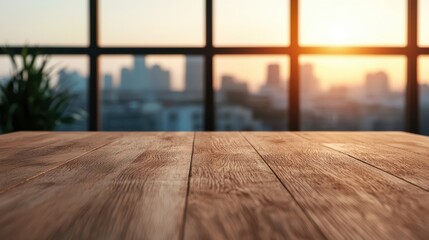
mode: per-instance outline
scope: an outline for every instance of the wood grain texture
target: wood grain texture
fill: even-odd
[[[57,238],[59,234],[66,230],[88,210],[84,207],[93,200],[101,190],[108,188],[110,183],[120,172],[128,167],[137,157],[141,155],[156,138],[156,134],[146,134],[142,136],[134,136],[128,135],[127,138],[121,139],[67,163],[48,173],[0,195],[0,239],[29,239],[53,239]],[[81,232],[92,232],[86,228],[86,223],[82,221]],[[95,221],[103,217],[102,213],[93,216]],[[61,238],[68,238],[64,234]]]
[[[305,132],[295,133],[273,132],[255,132],[199,133],[185,132],[113,133],[93,132],[77,133],[20,132],[0,136],[0,239],[250,239],[426,239],[429,234],[428,150],[429,138],[401,132],[333,132]]]
[[[0,147],[2,147],[5,143],[9,143],[18,140],[23,140],[30,137],[36,137],[42,135],[46,135],[50,133],[48,132],[40,132],[32,131],[34,132],[24,131],[19,131],[21,132],[16,132],[0,134]]]
[[[291,196],[248,142],[238,133],[198,133],[196,134],[187,210],[185,234],[185,239],[324,239],[321,234],[295,202]]]
[[[67,238],[76,239],[179,239],[182,231],[188,181],[194,133],[165,133],[156,137],[148,147],[144,147],[136,138],[130,144],[136,146],[136,150],[146,150],[125,167],[115,170],[116,174],[104,178],[93,188],[97,193],[82,205],[75,213],[71,222],[64,224],[50,236],[55,239]],[[123,157],[136,156],[125,151],[126,156],[115,156],[116,160],[121,161]],[[116,146],[117,150],[134,150],[128,146]],[[126,141],[131,140],[127,137]]]
[[[426,239],[429,234],[429,193],[415,186],[348,156],[318,144],[312,143],[292,133],[244,133],[245,137],[251,142],[266,161],[289,189],[297,201],[307,212],[329,239]]]
[[[0,157],[0,193],[33,177],[55,168],[64,163],[89,152],[108,143],[116,137],[109,134],[101,133],[88,133],[84,134],[74,133],[49,133],[41,136],[48,139],[52,142],[45,146],[33,148],[31,143],[27,144],[27,148],[20,147],[16,148],[2,149]],[[26,139],[32,139],[30,136]]]
[[[413,152],[424,156],[429,158],[429,137],[409,133],[401,132],[297,132],[296,134],[309,140],[313,142],[322,143],[354,143],[377,144],[382,144],[390,146],[401,149],[408,152]]]
[[[429,138],[398,132],[392,132],[386,133],[382,132],[380,133],[369,133],[365,134],[361,133],[352,134],[342,133],[298,133],[298,135],[302,135],[312,141],[318,142],[328,147],[358,159],[414,184],[429,192],[429,155],[425,156],[424,151],[426,150],[429,154],[429,140],[427,143],[428,146],[423,146]],[[411,152],[404,149],[407,147],[419,152],[420,153]],[[339,139],[343,142],[338,144]]]
[[[11,133],[0,135],[0,151],[3,151],[7,149],[17,149],[19,148],[24,149],[28,149],[43,146],[47,144],[52,143],[52,139],[58,140],[58,136],[54,134],[47,132],[18,132],[14,133]],[[72,135],[76,135],[76,133],[72,133]]]
[[[409,152],[386,145],[372,143],[374,144],[323,144],[326,146],[358,159],[383,170],[393,175],[406,180],[428,191],[429,191],[429,158],[410,152]]]
[[[404,151],[417,153],[426,157],[426,159],[429,158],[429,137],[420,135],[402,132],[393,132],[386,135],[384,134],[379,134],[371,136],[371,137],[376,139],[379,143],[384,143],[387,145],[404,150]]]

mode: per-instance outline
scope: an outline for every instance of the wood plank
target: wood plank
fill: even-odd
[[[305,138],[313,142],[322,143],[366,143],[383,144],[397,148],[402,149],[409,152],[413,152],[424,156],[429,157],[429,137],[413,134],[402,132],[297,132],[296,134]]]
[[[288,187],[295,198],[316,223],[327,237],[331,239],[426,239],[429,234],[429,193],[404,181],[343,154],[323,146],[310,142],[291,133],[260,133],[244,133],[245,137],[249,140],[283,182]]]
[[[359,144],[323,144],[328,147],[356,158],[369,164],[377,167],[389,173],[412,183],[428,191],[429,191],[429,159],[417,154],[390,146],[381,144]]]
[[[422,155],[429,158],[429,137],[420,135],[402,132],[397,132],[392,136],[388,136],[388,139],[384,138],[381,142],[385,143],[387,141],[386,145],[405,150],[405,151],[412,152]]]
[[[131,134],[64,165],[30,182],[5,193],[0,196],[0,239],[26,239],[30,236],[35,239],[178,239],[183,221],[187,182],[189,171],[192,148],[193,133],[165,133],[160,136],[156,133],[145,133],[143,134]]]
[[[110,142],[114,139],[110,134],[100,133],[75,134],[65,133],[54,133],[46,135],[48,136],[53,134],[57,135],[50,140],[57,140],[53,143],[39,148],[20,149],[10,149],[2,151],[2,155],[0,157],[0,193],[7,190],[45,172],[55,168],[69,161],[85,154]]]
[[[314,133],[296,133],[302,135],[312,141],[318,142],[328,147],[356,158],[367,163],[429,191],[429,155],[423,157],[425,149],[429,154],[429,147],[420,145],[413,145],[413,142],[424,144],[425,138],[421,139],[419,135],[413,135],[400,132],[394,132],[386,133],[382,132],[365,134],[359,133],[354,134],[325,132],[320,134]],[[419,154],[408,151],[412,145],[415,150],[421,153]],[[416,137],[420,138],[415,141]]]
[[[58,136],[49,132],[17,132],[15,133],[11,133],[0,135],[0,151],[4,151],[5,149],[26,148],[33,148],[43,146],[52,142],[53,137],[54,141]],[[72,135],[76,135],[76,133],[72,133]]]
[[[25,139],[29,137],[35,137],[40,135],[47,134],[47,132],[34,132],[24,131],[20,131],[18,132],[14,132],[10,133],[0,134],[0,147],[4,146],[3,145],[3,144],[8,143],[12,141],[21,140]]]
[[[83,134],[75,132],[60,133],[52,132],[40,132],[36,133],[28,132],[23,132],[23,134],[18,134],[20,133],[14,133],[8,141],[3,141],[4,145],[0,149],[0,159],[4,159],[10,156],[16,155],[19,152],[23,152],[40,148],[45,147],[52,144],[57,144],[65,141],[69,141],[90,136],[94,133],[85,133]],[[14,136],[18,135],[18,137]]]
[[[318,230],[294,201],[292,197],[275,176],[269,168],[251,146],[239,133],[216,133],[196,133],[193,160],[185,228],[185,239],[322,239],[323,237]]]

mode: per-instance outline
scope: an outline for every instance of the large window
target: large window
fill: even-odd
[[[427,130],[426,102],[427,74],[425,70],[429,53],[429,9],[427,0],[274,0],[260,1],[194,0],[172,1],[166,0],[126,1],[106,0],[47,1],[9,0],[0,2],[0,44],[7,45],[17,54],[27,43],[31,51],[39,50],[54,57],[66,55],[67,72],[86,83],[87,98],[81,98],[88,112],[87,127],[91,130],[404,130],[429,134]],[[4,51],[0,49],[0,79],[7,80],[9,66],[5,64]],[[82,59],[78,64],[72,59]]]

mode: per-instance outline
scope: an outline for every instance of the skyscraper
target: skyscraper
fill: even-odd
[[[122,90],[131,91],[141,91],[149,88],[150,84],[150,74],[149,70],[146,65],[144,56],[136,56],[134,59],[134,65],[131,69],[127,68],[121,68],[121,81],[120,86]]]
[[[267,76],[266,85],[270,87],[280,87],[280,68],[279,64],[270,64],[269,66],[268,64],[268,69]]]
[[[150,74],[151,78],[150,79],[151,83],[150,90],[159,91],[169,91],[170,89],[170,72],[161,68],[159,65],[154,65],[150,70]]]
[[[151,86],[150,71],[146,64],[145,56],[141,55],[139,56],[135,56],[134,61],[134,73],[133,73],[135,81],[135,86],[139,88],[140,89],[146,89],[150,87]]]
[[[368,73],[366,76],[365,86],[366,90],[366,96],[370,98],[382,98],[386,97],[389,93],[390,92],[389,81],[387,74],[385,72],[379,71],[381,72],[372,73]]]
[[[248,91],[247,83],[238,81],[235,77],[228,75],[223,75],[221,79],[221,92],[236,92],[247,93]]]
[[[62,69],[59,71],[58,86],[62,88],[66,88],[73,92],[79,92],[77,93],[85,92],[87,88],[87,78],[83,76],[79,73],[76,71],[69,71],[65,69]]]
[[[204,84],[203,65],[203,60],[201,57],[191,56],[187,56],[186,59],[185,81],[185,91],[188,92],[198,93],[202,93]]]
[[[133,85],[134,79],[132,72],[133,72],[132,69],[127,68],[123,68],[121,69],[120,80],[120,86],[121,90],[126,91],[134,90],[133,89]]]
[[[315,76],[313,66],[312,64],[302,64],[300,68],[300,72],[301,86],[300,86],[302,94],[303,95],[305,101],[305,98],[312,98],[316,96],[320,93],[319,79]]]
[[[103,77],[103,90],[112,90],[113,88],[113,76],[110,74],[104,74]]]

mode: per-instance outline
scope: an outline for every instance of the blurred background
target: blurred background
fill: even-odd
[[[73,121],[56,124],[52,130],[159,131],[222,130],[349,130],[353,131],[404,130],[429,135],[429,0],[223,0],[122,0],[45,0],[41,1],[23,0],[2,0],[0,4],[0,45],[5,47],[0,53],[0,85],[6,86],[16,72],[7,52],[22,58],[22,49],[50,56],[47,66],[52,67],[48,80],[52,89],[67,88],[71,97],[65,110],[78,109],[85,112]],[[37,121],[32,117],[25,121]],[[0,112],[4,117],[9,113]]]

